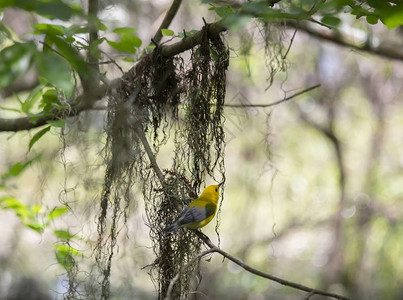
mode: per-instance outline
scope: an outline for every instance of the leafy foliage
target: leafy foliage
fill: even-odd
[[[69,245],[63,244],[54,244],[53,247],[54,247],[57,261],[66,271],[71,271],[76,265],[74,257],[79,257],[84,256],[82,252],[75,249]],[[55,231],[55,235],[59,237],[65,238],[66,236],[70,236],[70,234],[66,231]]]
[[[141,47],[142,41],[135,34],[136,30],[134,28],[126,27],[122,27],[120,28],[116,28],[112,31],[120,36],[120,41],[118,42],[107,40],[107,43],[118,51],[132,53],[136,53],[137,48]]]
[[[10,7],[14,7],[22,9],[30,12],[34,12],[44,17],[52,20],[57,19],[65,21],[69,20],[72,16],[77,15],[83,15],[83,13],[80,6],[73,4],[75,3],[68,4],[60,0],[32,0],[28,1],[12,0],[4,0],[0,2],[0,10],[4,8]]]
[[[173,31],[169,29],[163,29],[165,28],[161,29],[161,32],[163,36],[172,36],[174,35],[174,31]]]
[[[43,207],[39,205],[26,205],[24,204],[16,198],[12,197],[2,197],[0,200],[0,208],[4,209],[13,210],[20,219],[23,224],[27,227],[32,229],[37,232],[40,233],[49,225],[52,220],[63,215],[68,211],[68,207],[57,207],[48,213],[44,213]]]
[[[0,187],[5,187],[7,181],[11,179],[12,178],[16,178],[22,174],[24,170],[26,170],[33,162],[37,161],[40,157],[40,154],[35,157],[24,161],[20,161],[15,163],[9,167],[8,171],[2,174]]]
[[[316,0],[303,0],[283,3],[282,1],[278,1],[278,7],[269,7],[266,2],[260,1],[250,1],[234,6],[227,5],[217,6],[213,2],[210,10],[214,10],[221,19],[223,24],[232,28],[239,28],[247,19],[254,18],[258,18],[264,22],[269,22],[287,20],[296,20],[300,21],[305,20],[314,22],[330,28],[336,28],[341,25],[342,21],[338,15],[348,13],[355,16],[358,19],[364,16],[369,24],[376,24],[379,20],[390,29],[394,28],[403,24],[403,3],[399,2],[381,0],[383,1],[371,0],[367,1],[349,0],[332,0],[328,1]]]
[[[56,88],[68,95],[71,95],[73,88],[73,82],[71,79],[71,71],[69,65],[65,60],[53,53],[41,52],[36,52],[36,62],[38,70],[41,76],[49,83]]]
[[[1,89],[9,85],[21,75],[27,71],[31,65],[34,54],[36,50],[35,44],[31,42],[26,43],[15,43],[14,45],[4,48],[0,53],[0,89]]]

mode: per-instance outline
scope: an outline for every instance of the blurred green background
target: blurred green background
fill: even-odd
[[[265,29],[253,21],[243,28],[225,33],[231,57],[227,80],[227,104],[268,104],[320,83],[320,87],[281,104],[270,107],[225,107],[226,149],[225,153],[226,175],[219,230],[221,248],[257,269],[291,281],[360,299],[403,299],[403,228],[402,224],[403,172],[403,108],[402,101],[403,63],[398,60],[390,60],[320,40],[298,30],[285,60],[278,61],[277,46],[285,53],[295,29],[271,25]],[[86,268],[77,270],[77,276],[85,281],[92,267],[92,245],[97,240],[96,221],[104,173],[103,157],[104,135],[104,103],[99,109],[90,111],[68,120],[63,128],[54,127],[28,151],[29,141],[38,130],[0,134],[0,178],[0,299],[22,299],[22,291],[37,291],[38,299],[61,299],[68,283],[65,270],[57,261],[65,254],[62,241],[70,234],[74,235],[70,246],[78,250],[74,257]],[[120,230],[118,252],[113,262],[111,285],[113,299],[155,299],[154,285],[144,267],[153,262],[140,187],[133,191],[135,201],[131,204],[128,222]],[[303,299],[304,293],[255,276],[216,254],[202,259],[200,285],[190,299]],[[147,41],[157,28],[170,1],[142,1],[106,5],[99,16],[107,25],[134,26],[143,41]],[[218,17],[197,1],[185,1],[171,27],[176,32],[201,28],[203,15],[209,23]],[[370,25],[361,20],[345,18],[342,31],[358,41],[371,34],[382,37],[385,43],[402,40],[402,31],[398,28],[389,32],[383,24]],[[2,22],[11,27],[20,38],[26,39],[29,26],[40,21],[31,14],[29,21],[22,21],[26,12],[9,9],[3,11]],[[11,95],[1,94],[0,107],[15,108],[19,105],[15,98],[25,99],[27,92]],[[170,166],[171,153],[168,146],[161,148],[158,161],[162,168]],[[216,219],[203,230],[216,244],[218,239],[214,229]],[[15,111],[1,109],[0,118],[14,118],[20,116]],[[110,80],[120,75],[117,67],[104,67]],[[272,54],[266,52],[264,34],[272,35]],[[270,86],[270,70],[272,66],[280,68]],[[125,71],[132,65],[114,55]]]

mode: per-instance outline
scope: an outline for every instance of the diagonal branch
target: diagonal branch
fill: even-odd
[[[216,252],[238,265],[247,271],[253,274],[276,282],[289,287],[307,292],[311,296],[316,294],[333,298],[338,299],[348,300],[349,298],[340,295],[319,290],[315,289],[296,283],[282,279],[267,273],[262,272],[247,265],[237,258],[231,255],[214,245],[211,241],[206,235],[201,232],[196,230],[195,232],[204,243],[209,247],[211,251],[205,251],[196,256],[190,263],[194,262],[197,259],[209,253]],[[172,281],[177,278],[178,274]],[[175,282],[171,282],[173,286]]]
[[[381,45],[376,47],[371,45],[370,43],[366,43],[358,44],[346,39],[346,35],[342,34],[338,32],[325,29],[316,30],[311,26],[304,22],[287,21],[286,25],[293,28],[298,28],[299,31],[302,31],[314,37],[334,43],[338,45],[351,48],[360,51],[366,52],[370,54],[377,55],[389,59],[403,60],[403,52],[399,51],[400,47],[386,47]]]

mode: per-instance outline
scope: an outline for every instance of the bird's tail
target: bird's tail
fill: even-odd
[[[172,232],[178,229],[179,227],[178,223],[176,222],[168,226],[163,230],[166,232]]]

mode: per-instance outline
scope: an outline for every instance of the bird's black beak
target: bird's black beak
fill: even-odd
[[[225,183],[223,182],[222,182],[217,185],[220,187]]]

